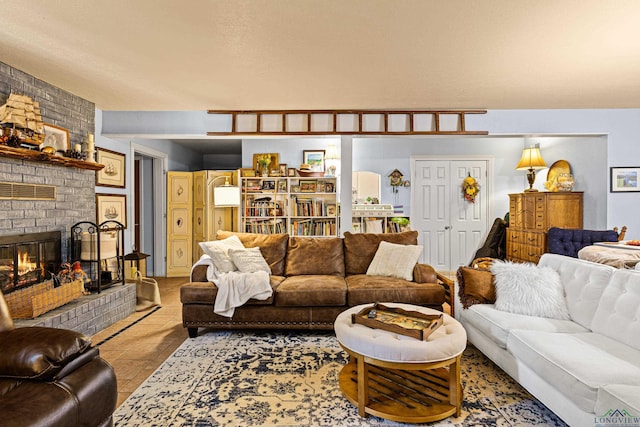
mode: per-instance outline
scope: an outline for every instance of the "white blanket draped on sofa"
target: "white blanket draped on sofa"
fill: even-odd
[[[268,273],[264,271],[260,271],[252,273],[243,273],[235,271],[226,273],[222,273],[216,270],[212,260],[208,255],[204,255],[193,265],[192,270],[198,265],[207,265],[207,279],[215,284],[218,289],[214,306],[214,312],[219,315],[227,317],[232,317],[236,308],[244,304],[250,299],[265,300],[272,296],[272,290]]]

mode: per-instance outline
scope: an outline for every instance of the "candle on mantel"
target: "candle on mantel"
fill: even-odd
[[[87,137],[87,143],[86,141],[87,147],[87,151],[91,151],[94,150],[94,135],[90,133],[89,133]]]
[[[81,144],[75,144],[75,151],[79,153],[80,151],[81,153]]]

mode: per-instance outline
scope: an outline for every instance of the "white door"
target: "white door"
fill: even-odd
[[[488,228],[488,181],[487,176],[488,160],[427,160],[415,159],[414,164],[414,177],[412,187],[412,207],[411,220],[412,228],[419,231],[420,244],[424,245],[423,262],[432,266],[438,271],[455,271],[461,265],[468,265],[475,252],[484,241]],[[473,203],[464,198],[462,188],[463,181],[469,174],[478,181],[481,190]]]

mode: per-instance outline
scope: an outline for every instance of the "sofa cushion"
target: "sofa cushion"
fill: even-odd
[[[229,256],[239,271],[243,273],[251,273],[263,271],[271,275],[271,271],[269,266],[262,255],[260,248],[254,247],[255,248],[237,249],[229,249]]]
[[[445,290],[442,286],[432,283],[419,283],[407,281],[403,279],[380,276],[362,275],[347,276],[346,280],[348,288],[347,302],[349,306],[378,302],[392,302],[412,304],[424,306],[441,306],[445,300]]]
[[[484,304],[488,303],[491,304],[495,303],[496,296],[495,292],[494,275],[487,270],[461,266],[456,273],[456,278],[458,282],[459,290],[459,299],[465,309],[472,305],[480,303]]]
[[[342,242],[342,238],[320,238],[298,237],[291,237],[288,246],[286,261],[285,275],[288,277],[302,275],[332,275],[344,277],[345,272],[344,265],[344,255]]]
[[[405,245],[417,245],[418,231],[409,231],[398,233],[377,234],[367,233],[352,233],[348,231],[344,233],[344,256],[345,270],[347,275],[360,274],[366,274],[368,268],[375,255],[381,241]]]
[[[235,234],[240,240],[245,248],[259,247],[270,268],[273,275],[284,276],[285,262],[289,237],[287,234],[268,234],[247,233],[223,231],[217,231],[217,239],[224,239]]]
[[[402,245],[381,241],[372,261],[367,270],[366,275],[376,275],[399,278],[409,281],[413,281],[413,270],[423,250],[423,246],[419,245]]]
[[[542,378],[553,378],[553,386],[585,412],[594,412],[598,389],[607,384],[622,384],[635,385],[640,384],[640,351],[603,335],[591,332],[569,334],[522,330],[513,330],[509,336],[506,348],[518,359]]]
[[[614,273],[608,286],[605,288],[595,314],[592,327],[593,331],[607,336],[640,350],[640,271],[634,270],[618,270]]]
[[[598,389],[595,407],[595,415],[602,418],[608,411],[617,409],[621,410],[625,410],[632,415],[636,416],[640,416],[640,385],[614,384],[608,384]]]
[[[601,296],[612,275],[616,270],[612,267],[565,256],[547,253],[542,255],[538,264],[540,266],[550,267],[557,271],[564,289],[566,303],[571,319],[586,328],[591,329],[593,318]]]
[[[287,277],[276,289],[275,306],[344,306],[347,300],[346,296],[347,288],[344,278],[334,275],[299,275]]]
[[[460,314],[460,321],[464,324],[469,324],[473,326],[489,337],[495,344],[504,349],[506,348],[508,335],[512,329],[528,329],[536,331],[557,332],[575,333],[582,332],[588,332],[588,329],[576,323],[569,320],[562,320],[539,317],[536,317],[497,310],[493,304],[477,304],[463,310],[456,310],[456,314]]]
[[[214,305],[218,289],[216,285],[210,282],[192,282],[184,285],[180,288],[180,299],[182,304],[205,304]],[[272,296],[265,300],[250,299],[245,305],[269,305],[273,304],[275,291],[282,281],[284,281],[285,277],[272,275],[270,278],[270,284],[273,291]]]
[[[504,262],[496,260],[490,268],[495,277],[496,297],[495,308],[503,311],[534,316],[568,320],[569,318],[568,310],[564,298],[564,294],[558,273],[549,267],[542,267],[527,263]]]
[[[236,266],[229,255],[229,249],[244,249],[243,245],[238,237],[234,235],[224,239],[204,242],[200,242],[199,245],[202,249],[212,260],[216,268],[220,272],[228,272],[237,270]]]

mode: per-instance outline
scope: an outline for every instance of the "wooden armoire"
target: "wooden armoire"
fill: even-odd
[[[510,194],[509,215],[509,226],[507,230],[507,259],[512,261],[537,263],[542,254],[546,252],[546,232],[552,227],[579,229],[583,227],[583,192],[525,192],[524,193]]]

